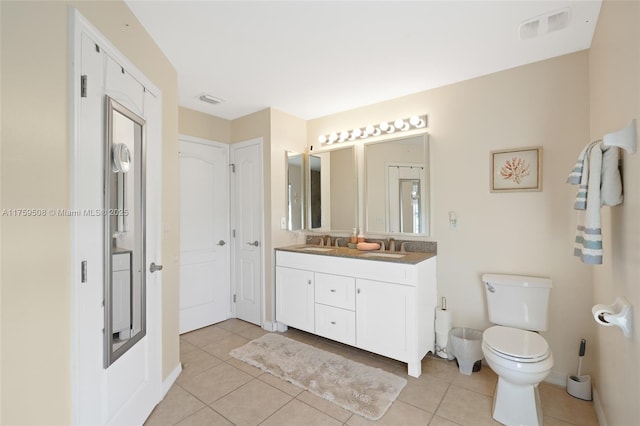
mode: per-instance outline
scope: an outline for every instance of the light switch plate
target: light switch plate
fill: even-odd
[[[287,222],[286,217],[281,217],[280,222],[280,228],[283,229],[287,229]]]

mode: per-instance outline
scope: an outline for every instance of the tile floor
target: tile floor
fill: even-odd
[[[375,367],[381,368],[407,378],[408,384],[384,416],[375,422],[365,419],[295,386],[230,357],[228,351],[266,333],[256,326],[234,318],[221,323],[185,334],[180,337],[180,348],[183,371],[164,399],[154,410],[145,425],[271,425],[275,426],[340,425],[358,426],[363,425],[423,425],[444,426],[467,425],[499,425],[491,417],[492,403],[497,377],[485,364],[480,371],[468,376],[459,373],[454,361],[448,361],[428,355],[422,362],[423,374],[418,379],[407,376],[405,364],[292,329],[285,334],[289,337]],[[576,399],[568,395],[563,388],[542,382],[540,392],[546,426],[597,425],[597,418],[592,403]]]

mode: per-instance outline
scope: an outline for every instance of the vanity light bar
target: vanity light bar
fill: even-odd
[[[345,130],[324,135],[320,135],[318,139],[318,143],[329,145],[338,142],[353,141],[359,139],[364,139],[371,137],[379,136],[383,134],[390,134],[399,131],[407,131],[413,129],[417,129],[426,127],[427,115],[419,116],[415,115],[407,119],[398,119],[392,122],[383,122],[376,126],[372,125],[368,125],[364,127],[351,130]]]

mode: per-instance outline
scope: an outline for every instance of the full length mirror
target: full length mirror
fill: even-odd
[[[425,134],[411,137],[367,144],[364,147],[365,173],[365,228],[368,233],[385,234],[428,234],[429,206],[429,189],[428,148]]]
[[[304,229],[304,186],[303,182],[304,170],[304,158],[303,154],[290,151],[286,151],[287,179],[286,195],[287,201],[287,228],[290,232]]]
[[[308,201],[308,226],[309,230],[326,231],[348,231],[357,226],[357,179],[355,153],[353,145],[342,148],[309,154],[307,187]]]
[[[104,363],[105,368],[110,365],[144,336],[146,332],[145,293],[145,169],[145,120],[111,98],[107,98],[107,118],[105,152],[105,176],[104,209],[105,249],[104,272],[105,276],[104,301],[105,310],[104,345],[105,350]]]

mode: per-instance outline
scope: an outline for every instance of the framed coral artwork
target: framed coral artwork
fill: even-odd
[[[542,147],[530,147],[524,148],[492,151],[490,160],[491,167],[490,188],[491,192],[542,191]]]

